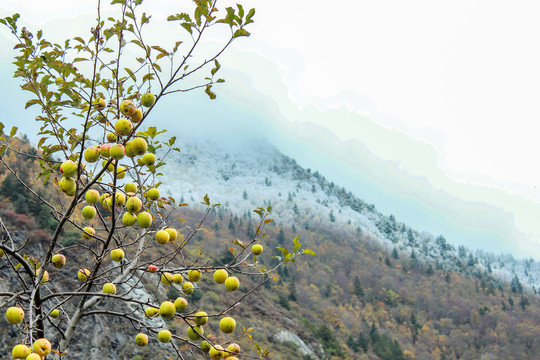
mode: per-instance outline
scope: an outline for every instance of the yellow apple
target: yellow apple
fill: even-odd
[[[194,326],[189,326],[187,330],[187,335],[189,339],[195,341],[200,339],[202,334],[203,336],[204,334],[204,330],[202,326],[198,325],[192,325]]]
[[[183,283],[184,279],[182,275],[180,274],[174,274],[173,277],[173,282],[178,285]]]
[[[86,239],[91,239],[95,234],[96,233],[94,228],[90,227],[84,227],[82,237]]]
[[[87,280],[91,273],[91,271],[87,268],[82,269],[82,268],[78,270],[78,274],[77,274],[79,281],[84,282]]]
[[[159,230],[161,231],[156,232],[155,236],[156,242],[163,245],[168,243],[170,237],[168,232],[164,230]]]
[[[169,241],[175,241],[178,235],[177,231],[175,229],[171,228],[166,228],[165,230],[169,235]]]
[[[60,254],[56,254],[52,256],[51,261],[54,267],[56,268],[60,268],[64,266],[66,262],[66,258],[64,255]]]
[[[171,338],[172,335],[170,331],[166,330],[161,330],[158,334],[158,340],[163,343],[167,343],[170,342]]]
[[[236,321],[231,317],[224,317],[226,318],[222,318],[219,323],[219,326],[222,332],[226,333],[230,333],[234,332],[236,325]]]
[[[106,138],[108,142],[112,143],[116,142],[118,138],[117,135],[111,132],[109,132],[108,134],[107,132]]]
[[[22,322],[24,318],[24,314],[25,314],[23,309],[19,307],[11,307],[7,309],[6,314],[6,318],[9,323],[14,324],[18,324]]]
[[[136,108],[135,104],[130,100],[123,100],[120,105],[119,108],[121,113],[125,115],[130,116],[135,112]]]
[[[203,340],[200,344],[200,348],[204,353],[208,353],[211,348],[211,346],[209,342],[205,340]]]
[[[239,279],[236,277],[228,277],[225,281],[225,288],[229,291],[234,291],[238,289],[240,284]]]
[[[103,293],[108,294],[116,294],[117,288],[116,290],[116,286],[112,283],[105,283],[102,289]]]
[[[99,159],[100,155],[100,151],[98,148],[94,146],[89,146],[84,152],[84,159],[89,163],[94,163]]]
[[[259,244],[254,244],[256,245],[253,245],[251,250],[253,254],[257,256],[261,254],[263,251],[263,246]]]
[[[204,325],[208,322],[208,318],[207,313],[203,311],[199,311],[194,315],[194,319],[192,320],[198,325]]]
[[[60,313],[58,309],[53,309],[50,313],[49,315],[50,317],[55,319],[59,317],[60,315]]]
[[[171,286],[173,282],[173,276],[172,274],[168,272],[164,272],[161,276],[161,283],[167,286]]]
[[[137,345],[143,347],[141,346],[146,346],[148,343],[148,337],[146,334],[140,333],[136,335],[135,341]]]
[[[96,216],[97,212],[95,207],[90,205],[86,206],[82,209],[82,216],[87,220],[92,220]]]
[[[146,93],[141,96],[141,105],[145,107],[149,107],[153,106],[156,100],[156,98],[154,94],[150,93]]]
[[[120,262],[124,259],[125,255],[125,252],[121,249],[115,249],[111,251],[110,256],[113,262]]]
[[[122,221],[125,226],[131,226],[135,224],[137,219],[137,217],[135,214],[128,212],[126,212],[123,214]]]
[[[127,119],[123,118],[118,120],[115,124],[115,129],[116,133],[120,136],[125,136],[129,135],[129,134],[133,128],[133,125],[131,121]]]
[[[63,177],[71,177],[77,173],[78,166],[74,161],[70,160],[67,160],[61,164],[60,168],[60,172]]]
[[[224,269],[219,269],[214,272],[214,276],[213,277],[215,282],[221,284],[225,282],[228,277],[228,272]]]
[[[150,307],[145,309],[145,316],[150,319],[158,316],[160,311],[159,310],[158,308]]]
[[[142,158],[143,165],[152,166],[154,165],[156,160],[156,156],[152,153],[146,153]]]
[[[202,274],[199,270],[193,269],[188,271],[188,279],[192,282],[198,282],[201,278]]]
[[[88,204],[92,205],[96,204],[99,200],[100,195],[98,191],[93,189],[91,189],[87,191],[85,195],[85,200],[86,200]]]
[[[176,307],[173,302],[169,301],[164,301],[160,306],[160,315],[164,318],[169,319],[173,318],[176,312]]]
[[[51,351],[51,346],[50,342],[46,339],[42,338],[35,341],[32,347],[33,352],[43,357],[48,355]]]
[[[142,120],[143,116],[143,112],[139,109],[136,109],[134,113],[131,116],[131,118],[132,122],[137,124],[138,123]]]
[[[15,359],[26,359],[30,354],[30,348],[27,346],[23,344],[17,344],[12,350],[12,358]]]
[[[182,290],[184,294],[188,295],[192,294],[194,290],[194,284],[188,281],[182,284]]]
[[[227,357],[229,357],[229,360],[231,360],[230,356],[239,354],[241,349],[239,345],[235,343],[231,343],[227,348],[227,349],[229,352]]]
[[[137,223],[140,228],[149,228],[152,224],[153,219],[151,214],[147,212],[142,212],[137,215]]]
[[[124,186],[124,191],[127,193],[136,193],[138,189],[137,185],[134,183],[126,183]]]
[[[26,360],[42,360],[43,358],[39,355],[36,353],[32,353],[28,355],[25,359]]]
[[[148,190],[146,194],[149,199],[154,201],[159,199],[160,197],[160,191],[156,188],[152,188]]]
[[[65,193],[68,196],[74,196],[76,192],[76,183],[74,179],[67,177],[63,177],[59,182],[59,186],[61,191]]]
[[[121,144],[112,144],[110,148],[110,157],[116,160],[119,160],[123,158],[126,154],[124,146]]]
[[[134,213],[136,213],[140,211],[142,207],[142,201],[137,197],[131,197],[127,200],[126,204],[126,208],[129,212]]]
[[[105,109],[106,105],[106,101],[102,98],[98,98],[96,99],[95,99],[92,105],[93,105],[94,109],[98,110],[100,111]]]
[[[186,299],[182,297],[178,297],[174,302],[175,308],[176,306],[176,311],[180,312],[185,310],[187,307],[188,303]]]
[[[214,345],[216,346],[212,346],[209,351],[209,356],[214,360],[218,360],[222,358],[224,354],[223,351],[223,347],[219,345]]]

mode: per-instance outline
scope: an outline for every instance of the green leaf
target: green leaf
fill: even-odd
[[[279,250],[280,250],[285,258],[287,258],[288,255],[290,255],[288,251],[288,249],[280,247],[275,248]]]
[[[190,34],[193,34],[193,32],[191,28],[193,25],[191,23],[187,23],[185,22],[180,25],[185,28]]]
[[[221,78],[216,81],[218,83],[224,83],[225,81],[225,80]]]
[[[35,104],[39,104],[40,102],[40,100],[38,99],[32,99],[28,101],[27,101],[25,105],[25,109],[26,109],[31,106]]]
[[[11,138],[16,135],[18,128],[15,126],[13,126],[10,132],[10,136],[9,137]]]
[[[245,37],[249,37],[250,35],[250,33],[246,30],[242,28],[235,31],[233,37],[235,38],[245,36]]]
[[[303,251],[303,254],[306,254],[314,256],[317,255],[311,250],[307,249]]]

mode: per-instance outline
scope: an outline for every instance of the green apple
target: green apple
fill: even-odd
[[[234,332],[236,325],[236,321],[231,317],[225,317],[220,320],[219,325],[221,331],[228,334]]]
[[[85,195],[85,200],[86,200],[88,204],[92,205],[96,204],[99,200],[100,195],[98,191],[93,189],[91,189],[87,191]]]
[[[142,158],[143,165],[152,166],[155,164],[156,158],[155,154],[151,153],[146,153]]]
[[[202,274],[199,270],[193,269],[188,271],[188,279],[192,282],[198,282],[200,279],[202,275]]]
[[[213,277],[215,282],[221,284],[225,282],[228,277],[228,272],[224,269],[220,269],[215,271]]]
[[[63,178],[64,177],[71,177],[77,173],[78,165],[73,161],[71,160],[67,160],[61,164],[60,168],[60,172]]]
[[[51,261],[54,267],[57,268],[61,268],[65,265],[66,261],[66,257],[64,255],[60,254],[56,254],[52,256]]]
[[[209,353],[210,358],[214,360],[218,360],[222,358],[224,356],[223,347],[219,345],[215,345],[210,348]]]
[[[154,94],[150,93],[146,93],[142,95],[140,101],[141,101],[141,105],[145,107],[150,107],[154,105],[156,100],[156,98]]]
[[[100,147],[100,152],[101,156],[105,157],[109,157],[110,155],[110,146],[112,145],[104,143]]]
[[[118,120],[115,124],[115,129],[116,133],[120,136],[128,136],[131,131],[133,127],[133,125],[131,121],[127,119],[123,118]]]
[[[160,195],[160,191],[156,188],[152,188],[148,190],[146,194],[149,199],[154,201],[159,199]]]
[[[172,274],[168,272],[164,272],[161,276],[161,283],[167,286],[171,286],[173,282],[173,276]]]
[[[170,331],[166,330],[161,330],[158,334],[158,340],[163,343],[167,343],[170,342],[171,338],[172,335]]]
[[[182,290],[184,294],[189,295],[193,293],[195,288],[192,282],[187,281],[182,284]]]
[[[6,318],[10,324],[18,324],[22,322],[24,318],[24,314],[25,314],[23,309],[19,307],[11,307],[7,309],[6,314]]]
[[[235,355],[239,354],[241,350],[239,345],[235,343],[231,343],[227,348],[227,349],[229,352],[229,356]],[[229,359],[231,359],[230,357]]]
[[[108,294],[116,294],[117,289],[116,288],[115,284],[111,283],[105,283],[102,289],[103,293]]]
[[[201,339],[201,335],[204,335],[204,330],[202,326],[198,325],[193,325],[195,326],[189,326],[187,330],[187,335],[190,340],[195,341]]]
[[[163,245],[168,243],[169,241],[170,236],[169,235],[165,230],[161,230],[157,232],[156,231],[155,238],[157,242],[158,243]]]
[[[180,312],[185,310],[187,308],[188,304],[187,300],[186,299],[182,297],[178,297],[174,302],[175,308],[176,306],[176,311]]]
[[[211,348],[211,346],[209,342],[205,340],[203,340],[200,344],[200,348],[204,353],[208,353]]]
[[[263,251],[263,246],[259,244],[254,244],[256,245],[253,245],[251,250],[253,255],[257,255],[256,256],[260,255]]]
[[[111,157],[116,160],[118,160],[122,159],[125,155],[126,154],[124,146],[121,144],[112,144],[110,148],[110,157]]]
[[[142,207],[142,201],[137,197],[130,197],[126,202],[126,208],[129,212],[136,213],[140,211]]]
[[[131,140],[132,148],[132,152],[136,155],[141,156],[139,155],[144,155],[147,151],[148,147],[148,143],[147,142],[144,138],[140,137],[136,137]]]
[[[99,160],[100,155],[100,151],[97,147],[93,146],[91,146],[86,149],[84,153],[84,159],[89,163],[94,163]]]
[[[47,339],[43,338],[42,338],[35,341],[32,347],[33,352],[43,357],[47,356],[51,351],[51,344]]]
[[[125,255],[125,252],[121,249],[115,249],[110,252],[110,256],[113,262],[120,262],[124,259]]]
[[[153,219],[151,214],[147,212],[140,212],[137,216],[137,223],[140,228],[149,228],[152,224]]]
[[[91,239],[95,234],[96,233],[94,228],[90,227],[84,227],[83,230],[82,237],[86,239]]]
[[[60,190],[69,196],[74,196],[76,192],[76,183],[74,179],[67,177],[63,177],[59,182],[59,184]]]
[[[125,115],[130,116],[135,112],[136,108],[136,107],[133,101],[129,100],[123,100],[120,105],[119,108],[121,113]]]
[[[102,98],[98,98],[96,99],[95,99],[92,105],[93,105],[94,109],[101,111],[101,110],[105,109],[106,105],[106,101]]]
[[[87,268],[82,268],[78,270],[77,278],[78,276],[79,281],[84,282],[87,280],[91,273],[91,271]]]
[[[163,229],[169,234],[169,241],[175,241],[178,235],[177,231],[175,229],[171,228],[165,228],[167,229]]]
[[[94,206],[88,205],[89,206],[85,206],[82,210],[82,215],[86,220],[90,220],[94,219],[97,213],[96,209]]]
[[[168,319],[172,319],[174,316],[176,312],[176,308],[173,302],[169,301],[164,301],[160,306],[160,315],[164,318]]]
[[[137,217],[135,214],[128,212],[126,212],[123,214],[122,221],[125,226],[132,226],[136,223]]]
[[[135,341],[136,345],[141,346],[146,346],[148,343],[148,337],[146,334],[140,333],[136,335]]]
[[[50,317],[55,319],[59,317],[60,315],[60,313],[58,309],[53,309],[50,313],[49,315]]]
[[[106,135],[106,140],[110,143],[115,143],[118,139],[117,135],[115,133],[109,132]]]
[[[240,284],[239,279],[236,277],[228,277],[225,281],[225,288],[229,291],[234,291],[238,289]]]
[[[136,193],[138,189],[138,186],[134,183],[126,183],[124,186],[124,191],[127,193]]]
[[[12,358],[15,359],[25,359],[29,356],[31,351],[29,347],[23,344],[17,344],[12,350]]]
[[[173,282],[178,285],[183,283],[184,279],[182,275],[180,274],[174,274],[173,277]]]
[[[207,313],[203,311],[198,311],[194,316],[194,320],[195,324],[200,325],[204,325],[208,322],[208,318]]]
[[[139,109],[136,109],[134,113],[131,115],[131,119],[133,123],[138,123],[142,120],[143,116],[143,112]]]
[[[149,307],[145,309],[145,316],[150,319],[158,316],[159,314],[159,309],[154,307]]]

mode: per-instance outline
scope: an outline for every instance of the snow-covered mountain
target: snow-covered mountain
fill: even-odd
[[[237,144],[230,146],[212,142],[196,142],[183,140],[182,152],[170,155],[162,172],[165,178],[163,191],[191,205],[198,204],[207,193],[213,203],[220,203],[229,211],[237,215],[251,214],[252,210],[258,207],[271,205],[276,223],[295,227],[315,228],[321,225],[337,235],[343,232],[367,234],[389,250],[395,250],[405,256],[415,256],[426,261],[431,261],[437,266],[460,271],[486,271],[504,282],[510,282],[517,275],[521,283],[535,293],[540,287],[540,263],[530,259],[516,259],[510,255],[497,255],[480,250],[471,250],[461,246],[456,247],[446,241],[443,235],[438,236],[413,229],[395,219],[393,215],[385,215],[378,212],[374,205],[366,203],[338,184],[327,181],[323,175],[314,170],[302,168],[293,160],[266,143]]]

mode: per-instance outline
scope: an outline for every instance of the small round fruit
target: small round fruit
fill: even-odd
[[[121,166],[118,166],[117,168],[116,175],[117,179],[123,179],[126,175],[127,172],[125,167]],[[123,196],[125,195],[121,194],[119,194]]]
[[[137,215],[137,223],[140,228],[149,228],[152,224],[153,219],[151,214],[147,212],[142,212]]]
[[[108,132],[106,136],[106,140],[111,143],[112,143],[116,142],[118,138],[117,135],[111,132]]]
[[[263,251],[263,246],[259,244],[254,244],[256,245],[253,245],[251,250],[253,255],[257,255],[256,256],[260,255]]]
[[[146,194],[149,199],[154,201],[159,199],[160,197],[160,191],[156,188],[152,188],[148,190]]]
[[[115,193],[115,202],[116,206],[120,206],[118,207],[124,206],[124,205],[126,202],[126,198],[124,194],[122,193]]]
[[[203,340],[200,344],[200,348],[204,353],[208,353],[211,348],[211,346],[209,342],[205,340]]]
[[[60,168],[60,172],[63,177],[71,177],[77,173],[78,166],[77,165],[74,161],[70,160],[67,160],[61,164]]]
[[[174,302],[175,308],[176,306],[176,311],[180,312],[185,310],[187,308],[188,304],[187,300],[186,299],[182,297],[178,297]]]
[[[171,286],[173,282],[173,276],[172,274],[168,272],[164,272],[161,276],[161,278],[160,280],[163,285],[167,286]]]
[[[86,220],[90,220],[94,219],[97,213],[96,209],[94,206],[88,205],[89,206],[85,206],[82,210],[82,215]]]
[[[28,355],[25,359],[26,360],[42,360],[42,357],[36,353],[32,353]]]
[[[105,109],[106,105],[106,101],[102,98],[98,98],[96,99],[95,99],[92,105],[93,105],[94,109],[98,110],[102,110]]]
[[[178,235],[177,231],[175,229],[171,228],[165,228],[167,229],[163,229],[169,234],[169,241],[175,241]]]
[[[229,291],[234,291],[238,289],[240,284],[239,279],[236,277],[228,277],[225,281],[225,288]]]
[[[142,202],[138,197],[132,196],[134,197],[130,197],[126,202],[126,208],[129,212],[133,213],[137,213],[141,210],[142,206]]]
[[[42,278],[40,282],[42,284],[44,284],[48,282],[49,280],[49,275],[48,271],[44,271],[43,275],[42,273]],[[36,272],[36,276],[37,276],[40,270],[41,269],[37,269]]]
[[[11,307],[7,309],[6,314],[6,318],[9,323],[14,324],[18,324],[22,322],[24,318],[24,314],[25,314],[23,309],[19,307]]]
[[[92,205],[96,204],[99,200],[100,195],[98,191],[93,189],[91,189],[87,191],[85,195],[85,200],[86,200],[88,204]]]
[[[188,271],[188,279],[192,282],[198,282],[201,278],[202,274],[199,270],[193,269]]]
[[[121,249],[115,249],[111,251],[110,256],[112,260],[113,261],[117,262],[121,262],[124,258],[125,256],[125,252]]]
[[[116,160],[119,160],[123,158],[126,154],[124,146],[121,144],[112,144],[110,148],[110,157],[111,157]]]
[[[225,282],[228,277],[228,272],[224,269],[219,269],[214,272],[214,276],[213,277],[215,282],[221,284]]]
[[[172,319],[174,316],[176,312],[176,307],[173,302],[169,301],[164,301],[160,306],[160,314],[163,318],[168,319]]]
[[[142,120],[143,116],[143,112],[139,109],[136,109],[134,113],[131,115],[131,119],[133,123],[138,123]]]
[[[173,282],[178,285],[182,284],[184,280],[183,276],[180,274],[174,274],[173,277]]]
[[[171,338],[172,335],[170,331],[166,330],[161,330],[158,334],[158,340],[163,343],[167,343],[170,342]]]
[[[83,230],[82,237],[86,239],[90,239],[94,236],[96,232],[94,228],[90,227],[84,227]]]
[[[100,152],[101,156],[105,157],[109,157],[110,155],[110,144],[102,144],[100,147]]]
[[[17,344],[12,350],[12,358],[15,359],[25,359],[29,356],[31,351],[29,347],[23,344]]]
[[[47,356],[51,351],[51,344],[47,339],[43,338],[42,338],[35,341],[32,347],[33,352],[43,357]]]
[[[132,158],[136,156],[135,155],[133,151],[132,144],[132,139],[125,144],[126,157]]]
[[[57,268],[61,268],[65,265],[66,261],[66,257],[62,254],[56,254],[52,256],[51,261],[54,267]]]
[[[153,318],[157,317],[159,314],[159,309],[154,307],[149,307],[145,309],[145,316],[150,319]]]
[[[194,284],[188,281],[182,284],[182,290],[184,294],[189,295],[193,293],[194,291]]]
[[[126,183],[124,186],[124,191],[127,193],[136,193],[138,189],[137,185],[134,183]]]
[[[68,196],[74,196],[76,192],[76,183],[74,179],[67,177],[63,177],[59,182],[59,186],[61,191],[65,193]]]
[[[231,343],[227,348],[228,352],[229,350],[229,354],[228,356],[236,355],[240,353],[240,349],[241,350],[239,345],[235,343]]]
[[[157,242],[158,243],[163,245],[168,243],[170,238],[169,233],[164,230],[161,230],[157,232],[156,231],[155,238]]]
[[[156,158],[155,154],[151,153],[146,153],[142,158],[143,165],[152,166],[155,164]]]
[[[99,159],[100,155],[100,151],[97,147],[93,146],[91,146],[86,149],[84,153],[84,159],[89,163],[94,163]]]
[[[2,258],[3,257],[5,253],[3,249],[0,249],[0,258]]]
[[[146,346],[148,343],[148,337],[146,334],[140,333],[136,335],[135,341],[136,345],[141,346]]]
[[[78,272],[77,276],[79,280],[79,281],[83,282],[87,281],[88,277],[90,276],[91,272],[88,268],[83,268],[85,269],[79,269]]]
[[[154,105],[156,100],[156,98],[154,94],[150,93],[146,93],[141,96],[141,105],[145,107],[150,107]]]
[[[209,353],[210,358],[214,360],[218,360],[222,358],[224,355],[223,351],[223,347],[219,345],[215,345],[210,348]]]
[[[195,341],[201,339],[201,335],[204,335],[204,331],[203,327],[198,325],[193,325],[195,326],[189,326],[187,330],[187,335],[189,339]]]
[[[219,325],[221,331],[228,334],[234,332],[236,325],[236,321],[231,317],[225,317],[220,320]]]
[[[200,325],[205,325],[208,321],[208,317],[206,312],[202,311],[199,311],[201,312],[197,312],[194,316],[194,320],[195,324]]]
[[[148,272],[152,273],[156,273],[158,269],[157,266],[153,265],[149,265],[147,269]]]
[[[123,118],[118,120],[115,124],[115,129],[116,133],[120,136],[125,136],[129,135],[129,134],[133,128],[133,125],[131,121],[127,119]]]
[[[120,105],[119,108],[121,113],[125,115],[130,116],[135,112],[136,108],[135,104],[130,100],[123,100]]]
[[[126,212],[123,214],[122,221],[125,226],[132,226],[136,223],[137,217],[135,214],[128,212]]]
[[[58,309],[55,309],[51,311],[49,315],[50,317],[55,319],[59,317],[60,315],[60,313]]]
[[[108,294],[116,294],[117,288],[116,290],[116,286],[112,283],[108,283],[104,284],[102,289],[103,293]]]

